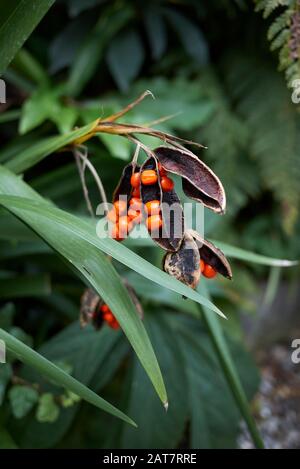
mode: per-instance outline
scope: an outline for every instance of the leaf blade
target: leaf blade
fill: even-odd
[[[2,11],[0,29],[0,46],[1,50],[0,65],[0,74],[2,74],[5,70],[25,41],[53,4],[55,0],[20,0],[11,6],[7,5],[1,6]]]
[[[0,329],[0,338],[5,342],[7,349],[21,361],[26,364],[35,368],[49,379],[54,381],[63,387],[65,387],[81,397],[88,402],[103,410],[104,410],[134,426],[136,425],[131,419],[92,391],[45,358],[20,341],[18,340],[2,329]]]

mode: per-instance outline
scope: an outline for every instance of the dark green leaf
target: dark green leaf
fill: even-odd
[[[9,392],[9,398],[12,411],[13,415],[18,419],[22,418],[30,412],[33,407],[37,402],[39,398],[38,392],[33,388],[26,386],[18,385],[14,385]]]
[[[1,8],[0,31],[0,48],[1,52],[0,65],[0,76],[14,57],[17,52],[53,4],[55,0],[13,0],[11,1],[2,3]]]
[[[130,30],[115,37],[110,44],[106,56],[109,68],[112,75],[117,84],[122,91],[128,91],[130,83],[137,77],[144,60],[144,51],[141,38],[134,30]]]
[[[36,413],[36,417],[38,421],[43,423],[46,422],[52,423],[56,421],[59,415],[60,410],[58,406],[55,402],[54,400],[54,396],[50,393],[44,393],[39,399],[38,405]]]

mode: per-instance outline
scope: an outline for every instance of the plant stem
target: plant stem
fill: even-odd
[[[238,407],[247,425],[250,434],[257,449],[264,449],[264,444],[250,410],[248,401],[238,375],[229,350],[221,327],[218,321],[218,318],[204,307],[199,308],[203,314],[203,318],[206,325],[212,341],[215,347],[223,372]],[[201,293],[205,295],[209,300],[209,295],[206,289],[202,283],[201,289]]]

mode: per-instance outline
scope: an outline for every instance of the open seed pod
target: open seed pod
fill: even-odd
[[[118,197],[125,196],[127,197],[127,199],[128,204],[133,190],[130,181],[132,174],[140,171],[140,167],[136,164],[135,166],[131,163],[126,166],[125,166],[118,184],[114,192],[113,197],[113,202],[114,202],[120,198]]]
[[[100,310],[101,306],[105,304],[102,298],[92,289],[88,288],[84,292],[81,298],[80,316],[79,318],[81,327],[84,327],[91,323],[97,331],[100,329],[104,322],[102,314]],[[124,279],[121,280],[127,289],[133,303],[140,318],[143,319],[144,315],[143,309],[139,300],[132,286]]]
[[[143,185],[141,182],[141,198],[144,205],[148,202],[155,200],[159,200],[161,204],[161,209],[162,227],[157,230],[153,233],[149,232],[150,235],[157,244],[164,249],[173,252],[178,250],[182,241],[184,232],[184,219],[183,210],[178,197],[174,189],[164,193],[161,188],[159,177],[156,183],[149,185]],[[155,170],[159,176],[158,166],[155,157],[149,157],[145,162],[141,168],[141,173],[146,170]]]
[[[192,236],[188,233],[186,233],[179,249],[177,252],[170,252],[165,255],[163,262],[163,268],[165,272],[194,289],[197,285],[200,279],[200,259],[199,250],[196,242]]]
[[[203,261],[211,266],[220,274],[229,279],[233,278],[232,277],[232,273],[230,265],[223,252],[212,243],[206,240],[200,236],[197,232],[193,230],[189,230],[188,232],[194,239],[197,244],[199,251],[200,257]]]
[[[201,203],[210,209],[217,213],[224,213],[226,205],[226,198],[224,189],[220,181],[210,168],[206,165],[195,155],[191,152],[183,149],[163,147],[158,147],[154,152],[162,166],[167,171],[176,174],[182,177],[182,186],[185,193],[188,197]]]
[[[89,323],[93,323],[94,327],[99,330],[103,322],[102,314],[97,315],[96,313],[99,309],[103,302],[98,294],[97,295],[93,289],[88,288],[84,292],[81,298],[80,316],[79,318],[81,327],[86,327]]]

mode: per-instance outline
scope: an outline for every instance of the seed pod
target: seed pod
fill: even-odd
[[[185,193],[189,198],[196,200],[217,213],[224,213],[226,205],[226,198],[224,189],[220,181],[210,168],[203,163],[198,157],[191,152],[176,148],[158,147],[154,152],[162,166],[167,171],[176,174],[182,177],[182,186]]]
[[[103,319],[103,315],[100,309],[105,303],[101,297],[91,289],[89,288],[84,291],[84,292],[81,298],[80,317],[80,321],[81,327],[84,327],[91,323],[97,331],[102,327],[104,321]],[[123,279],[122,278],[122,282],[126,288],[140,318],[143,319],[144,315],[142,306],[137,297],[135,291],[131,285],[129,284],[127,280]]]
[[[174,253],[171,252],[166,254],[164,258],[163,265],[164,271],[175,278],[194,289],[197,285],[200,279],[200,259],[199,250],[197,244],[193,238],[189,233],[186,233],[178,251]]]
[[[136,165],[135,168],[132,163],[131,163],[124,167],[124,169],[122,175],[116,188],[113,195],[113,202],[117,201],[121,196],[125,196],[128,198],[127,199],[128,204],[133,191],[133,187],[131,186],[131,182],[130,182],[132,174],[140,171],[140,167]]]
[[[86,324],[92,323],[96,329],[100,328],[103,322],[102,314],[98,315],[96,313],[99,309],[103,303],[99,295],[95,293],[93,289],[87,288],[84,292],[81,298],[80,317],[80,324],[82,328],[88,325]],[[96,319],[96,324],[94,323]]]
[[[201,237],[198,233],[193,230],[189,230],[189,232],[194,239],[197,244],[199,250],[200,258],[207,264],[211,266],[220,274],[227,278],[232,279],[232,273],[230,265],[223,252],[212,243],[208,241]]]
[[[161,204],[162,227],[154,234],[153,239],[159,246],[166,250],[174,252],[179,249],[183,237],[184,229],[184,219],[182,207],[179,199],[175,191],[163,192],[160,185],[160,177],[155,184],[147,185],[141,184],[141,198],[144,205],[148,202],[155,200],[159,200]],[[141,172],[150,169],[155,170],[159,174],[157,162],[154,157],[150,157],[145,162],[141,168]],[[171,210],[167,210],[170,206]]]

